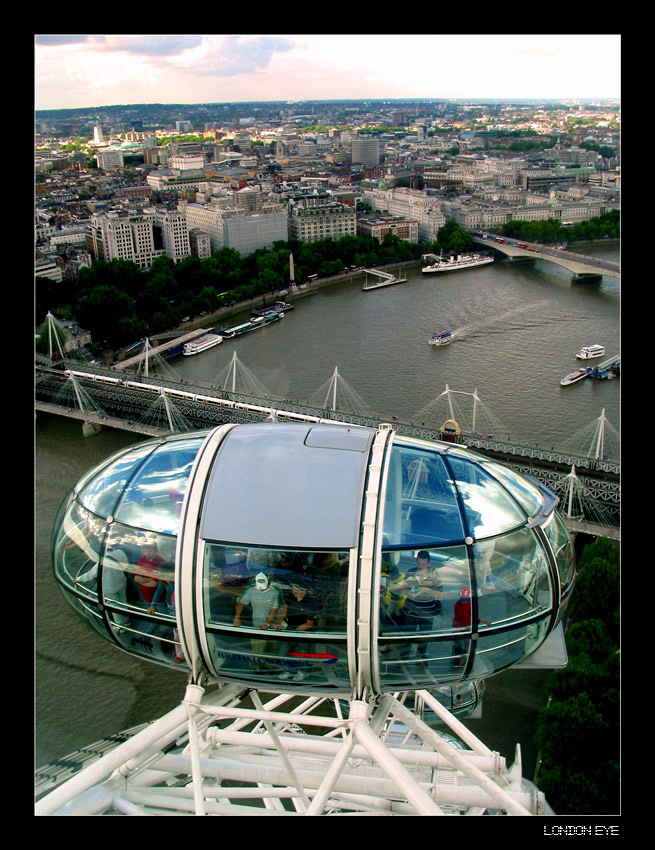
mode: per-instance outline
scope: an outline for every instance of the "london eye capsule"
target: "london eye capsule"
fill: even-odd
[[[215,680],[238,682],[271,691],[321,692],[339,696],[441,687],[482,679],[520,662],[537,651],[555,630],[574,583],[574,564],[570,537],[556,510],[557,499],[543,484],[457,445],[402,436],[386,425],[377,429],[339,424],[265,423],[227,426],[143,442],[111,457],[79,481],[61,506],[53,533],[53,560],[56,579],[70,604],[101,634],[129,653]]]

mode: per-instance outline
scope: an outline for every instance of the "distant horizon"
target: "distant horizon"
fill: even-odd
[[[155,107],[170,108],[246,106],[257,104],[291,106],[305,103],[310,104],[369,103],[373,104],[414,103],[445,103],[478,105],[491,104],[506,104],[511,105],[552,103],[571,104],[575,103],[588,104],[620,104],[620,97],[576,97],[572,98],[540,97],[536,98],[472,97],[443,98],[437,97],[403,97],[387,98],[383,97],[369,98],[338,98],[334,98],[228,101],[178,101],[166,102],[162,101],[103,104],[74,107],[56,107],[35,109],[35,114],[51,112],[72,112]]]
[[[35,111],[105,108],[109,105],[166,105],[393,100],[480,101],[619,101],[621,35],[481,34],[346,34],[295,35],[36,35],[34,43],[35,81]]]

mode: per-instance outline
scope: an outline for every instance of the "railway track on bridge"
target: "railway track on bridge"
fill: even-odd
[[[383,420],[342,411],[318,408],[285,400],[258,398],[220,390],[210,385],[189,384],[158,378],[140,378],[101,367],[82,365],[68,361],[56,367],[37,365],[36,396],[37,409],[148,435],[169,433],[173,430],[206,429],[227,422],[260,422],[265,419],[306,422],[327,421],[378,428]],[[620,463],[515,443],[495,441],[471,433],[448,441],[464,445],[482,454],[501,461],[540,480],[552,489],[559,490],[574,468],[584,487],[586,499],[594,503],[618,525],[620,510]],[[440,429],[404,423],[394,418],[390,423],[399,434],[431,440],[447,439]],[[82,411],[77,403],[83,394],[89,401],[88,411]],[[78,385],[77,395],[71,392],[71,372]]]

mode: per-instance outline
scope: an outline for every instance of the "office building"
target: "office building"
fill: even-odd
[[[372,236],[381,244],[385,236],[389,233],[396,235],[399,239],[417,243],[419,227],[416,220],[388,218],[380,218],[370,217],[360,219],[357,223],[357,234],[363,236]]]
[[[367,166],[374,166],[380,164],[380,154],[379,139],[376,137],[360,137],[352,139],[352,164],[361,164]]]
[[[418,237],[415,241],[421,242],[436,240],[439,229],[445,225],[447,219],[443,211],[441,202],[436,198],[424,192],[403,187],[396,187],[391,189],[372,188],[364,190],[364,198],[376,211],[384,213],[389,217],[415,220],[418,225]]]
[[[189,238],[191,254],[200,259],[205,259],[211,256],[211,240],[208,233],[197,228],[191,228],[189,231]]]
[[[124,161],[123,152],[118,149],[107,148],[102,150],[98,150],[95,156],[100,170],[111,170],[125,167],[124,166]]]
[[[329,238],[337,240],[346,235],[356,235],[357,226],[355,209],[351,205],[342,204],[328,196],[318,195],[313,195],[306,197],[301,197],[289,201],[289,223],[288,227],[289,239],[293,239],[303,242],[312,242],[323,239]]]
[[[235,248],[242,256],[246,256],[259,248],[272,248],[275,241],[288,241],[287,210],[278,204],[266,202],[259,188],[246,187],[230,196],[213,198],[207,204],[197,203],[180,204],[180,209],[185,212],[188,229],[201,231],[209,235],[211,254],[225,247]]]
[[[182,212],[150,208],[137,215],[123,214],[112,212],[102,215],[94,214],[87,224],[86,235],[86,246],[93,259],[109,262],[114,259],[133,261],[142,271],[148,269],[157,257],[166,255],[176,262],[191,254],[186,218]]]

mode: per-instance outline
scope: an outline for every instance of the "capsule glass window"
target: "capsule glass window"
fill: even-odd
[[[567,593],[571,587],[575,570],[575,559],[572,540],[564,522],[559,514],[553,511],[550,521],[544,525],[543,529],[551,544],[555,556],[563,594]]]
[[[476,539],[495,535],[524,524],[527,518],[525,513],[502,485],[477,463],[453,455],[447,457],[446,462],[452,471],[456,487],[462,500],[469,534]]]
[[[537,484],[524,476],[520,476],[511,469],[497,464],[489,464],[482,460],[479,465],[494,477],[500,480],[523,508],[528,517],[534,517],[540,512],[543,501],[543,494]]]
[[[228,678],[255,677],[258,684],[304,683],[324,688],[349,686],[346,631],[349,560],[349,552],[287,550],[206,542],[204,551],[203,568],[203,597],[207,651],[218,675]]]
[[[79,499],[89,510],[103,517],[113,516],[119,501],[123,496],[125,488],[131,478],[145,457],[152,452],[155,447],[153,443],[149,442],[138,447],[129,450],[111,460],[92,476],[88,477],[85,482],[79,489]]]
[[[115,511],[115,518],[120,521],[151,530],[177,534],[182,504],[191,468],[203,439],[197,438],[182,441],[176,440],[167,442],[149,455],[138,468],[132,477]]]
[[[481,630],[490,626],[504,625],[517,620],[548,614],[553,608],[554,596],[547,557],[539,539],[533,530],[526,528],[473,545],[476,576],[476,589]]]
[[[104,636],[112,639],[127,651],[170,666],[184,664],[175,617],[175,554],[182,503],[192,465],[207,434],[202,432],[191,435],[174,436],[166,440],[148,441],[113,456],[82,479],[76,492],[72,492],[63,503],[58,516],[53,544],[53,559],[55,574],[69,603]]]
[[[417,546],[463,540],[465,536],[457,500],[457,494],[448,469],[441,454],[418,443],[412,443],[396,440],[393,445],[389,465],[384,506],[384,546]]]

